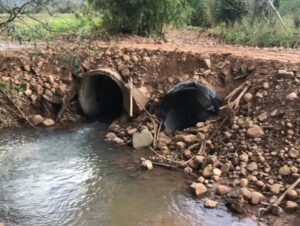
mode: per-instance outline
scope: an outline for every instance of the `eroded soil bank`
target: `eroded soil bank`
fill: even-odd
[[[131,145],[133,135],[142,131],[148,130],[154,136],[152,148],[153,157],[150,159],[154,165],[181,168],[187,173],[195,177],[192,189],[196,196],[207,196],[212,201],[223,199],[233,211],[244,212],[249,205],[257,207],[251,212],[265,216],[265,211],[279,215],[283,210],[291,213],[299,220],[299,201],[300,189],[299,185],[289,190],[280,204],[277,199],[299,178],[300,150],[299,116],[300,110],[299,86],[300,82],[300,64],[296,54],[276,52],[273,56],[266,58],[268,51],[258,50],[258,57],[255,56],[255,49],[244,56],[242,51],[231,54],[217,48],[197,50],[182,46],[175,51],[173,47],[154,44],[130,44],[126,43],[110,44],[99,42],[83,42],[67,46],[61,43],[43,48],[36,48],[11,52],[5,52],[0,55],[0,84],[1,88],[0,121],[0,128],[21,126],[27,123],[33,126],[43,124],[47,126],[62,125],[85,120],[77,99],[78,89],[84,72],[104,67],[112,68],[119,72],[126,83],[131,79],[136,87],[146,87],[150,98],[146,111],[134,119],[130,119],[126,114],[110,126],[107,139],[118,143]],[[218,116],[195,126],[171,135],[161,130],[155,114],[159,103],[164,93],[180,81],[193,80],[205,84],[216,91],[222,101],[223,109]],[[288,62],[288,56],[296,56]],[[213,207],[214,201],[206,204]]]

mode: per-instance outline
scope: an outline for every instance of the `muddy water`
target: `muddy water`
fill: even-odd
[[[103,125],[95,123],[76,127],[71,130],[62,130],[26,129],[14,131],[9,131],[0,134],[0,221],[8,225],[91,225],[116,226],[155,225],[201,225],[205,226],[222,225],[256,225],[253,220],[249,219],[240,220],[228,214],[225,207],[221,205],[217,210],[205,210],[201,201],[194,200],[186,190],[186,185],[182,183],[182,174],[157,169],[151,172],[145,172],[134,168],[132,151],[119,149],[106,144],[103,139],[105,129]]]

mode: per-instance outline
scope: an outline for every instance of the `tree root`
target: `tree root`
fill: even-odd
[[[167,158],[160,154],[151,147],[149,147],[150,150],[160,158],[163,160],[173,163],[180,166],[181,165],[183,164],[181,162],[170,159]]]
[[[225,106],[227,109],[228,113],[230,116],[230,118],[233,118],[235,116],[240,104],[241,99],[242,99],[245,94],[249,89],[251,85],[252,84],[248,81],[245,82],[232,91],[225,99],[226,101],[227,99],[227,105]],[[233,99],[236,95],[237,96],[236,99],[233,100]]]
[[[273,209],[278,210],[280,207],[279,206],[281,203],[285,198],[288,192],[293,189],[299,184],[300,184],[300,178],[298,178],[283,194],[279,197],[273,205],[270,205],[266,208],[264,208],[260,209],[259,214],[259,216],[262,216],[271,212],[279,212],[279,211],[273,211],[275,210]]]
[[[31,123],[31,122],[26,116],[23,112],[11,98],[1,89],[0,90],[1,92],[7,99],[15,108],[19,113],[19,114],[21,117],[22,118],[27,121],[27,122],[30,126],[34,127],[36,126]]]

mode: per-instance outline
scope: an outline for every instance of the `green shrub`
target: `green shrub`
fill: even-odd
[[[245,5],[243,0],[204,0],[204,6],[207,16],[212,25],[224,22],[227,23],[233,22],[241,18],[246,14],[246,10]]]
[[[189,4],[190,4],[193,10],[192,11],[191,17],[189,23],[190,25],[195,26],[202,26],[207,27],[211,25],[208,20],[207,17],[205,10],[204,0],[189,0]]]
[[[279,6],[280,11],[283,15],[287,15],[298,14],[299,16],[300,10],[300,1],[298,0],[280,0],[280,8]]]
[[[279,20],[276,18],[267,18],[261,17],[254,19],[251,17],[246,17],[239,21],[232,24],[226,24],[224,23],[211,30],[210,32],[217,37],[223,38],[225,42],[232,44],[243,44],[252,46],[267,47],[281,46],[286,47],[297,47],[299,44],[299,35],[294,28],[292,24],[292,19],[288,18],[284,18],[288,25],[288,28],[283,27]]]
[[[167,23],[180,24],[186,22],[190,15],[191,10],[190,6],[187,2],[187,0],[90,0],[89,2],[95,5],[100,11],[103,16],[103,24],[104,28],[111,32],[118,32],[135,34],[147,36],[154,34],[162,34],[163,26]]]
[[[294,24],[296,28],[300,28],[300,11],[299,9],[299,14],[296,14],[294,17]]]

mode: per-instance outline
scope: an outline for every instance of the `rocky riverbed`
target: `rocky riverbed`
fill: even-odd
[[[122,145],[127,144],[137,148],[147,148],[153,155],[150,159],[142,159],[142,165],[149,169],[158,166],[182,169],[186,174],[194,176],[194,181],[190,183],[191,191],[198,197],[208,197],[206,207],[213,208],[222,200],[234,211],[241,213],[250,205],[257,206],[254,212],[262,216],[269,212],[279,216],[283,211],[299,213],[300,185],[291,186],[299,180],[300,156],[300,136],[299,129],[300,99],[299,95],[300,65],[293,63],[214,53],[207,54],[182,51],[172,51],[156,49],[137,49],[110,47],[104,47],[102,42],[83,42],[66,46],[62,43],[42,48],[35,48],[24,51],[5,52],[0,55],[0,68],[1,102],[0,128],[20,126],[27,123],[33,126],[42,125],[48,127],[85,120],[77,99],[77,94],[83,73],[103,67],[109,67],[119,72],[125,82],[132,80],[135,86],[141,88],[146,87],[150,100],[145,109],[138,117],[132,119],[125,114],[111,124],[105,139]],[[174,135],[163,129],[156,115],[158,105],[165,92],[178,83],[187,80],[194,80],[204,84],[216,91],[220,98],[223,106],[218,116],[181,131],[176,131]]]

